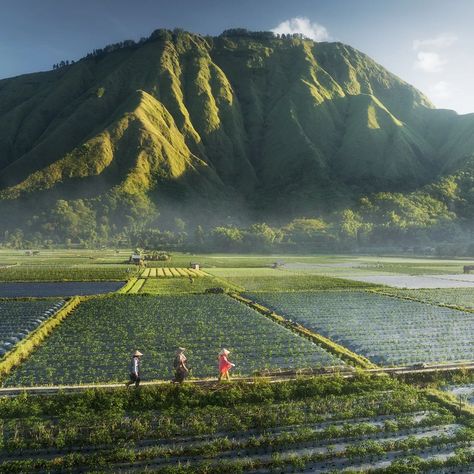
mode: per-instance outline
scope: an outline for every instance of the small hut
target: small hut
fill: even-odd
[[[133,263],[133,264],[142,266],[144,263],[144,257],[138,254],[132,254],[129,259],[129,263]]]

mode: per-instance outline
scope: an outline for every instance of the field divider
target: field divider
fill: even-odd
[[[458,400],[455,395],[433,388],[426,389],[427,398],[435,402],[451,411],[454,415],[466,417],[474,421],[474,407],[468,403],[464,403],[460,405]]]
[[[421,303],[439,307],[444,308],[452,309],[464,312],[474,313],[474,309],[469,308],[461,306],[444,303],[440,303],[432,301],[417,298],[410,296],[405,296],[394,293],[392,293],[382,289],[367,289],[364,291],[371,293],[398,299],[403,300]]]
[[[144,285],[147,279],[139,278],[128,291],[129,294],[135,294],[139,292]]]
[[[347,348],[318,333],[316,333],[301,325],[293,322],[278,314],[266,307],[262,305],[235,293],[227,293],[230,297],[248,306],[275,322],[310,340],[327,351],[335,355],[344,361],[355,367],[365,369],[378,369],[378,366],[366,358],[351,351]]]
[[[130,289],[134,286],[138,279],[137,277],[131,277],[125,284],[125,285],[120,288],[116,293],[119,294],[123,294],[128,293]]]
[[[71,297],[66,304],[53,315],[32,331],[23,339],[15,345],[13,349],[4,355],[0,360],[0,381],[17,366],[21,364],[52,332],[60,324],[70,315],[83,300],[88,299],[88,297]]]

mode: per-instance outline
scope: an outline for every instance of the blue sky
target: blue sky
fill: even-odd
[[[0,0],[0,78],[49,69],[55,63],[63,59],[77,59],[94,49],[110,43],[147,36],[155,29],[180,27],[190,31],[214,35],[229,27],[241,27],[256,30],[302,31],[316,39],[342,41],[362,50],[391,71],[423,91],[438,107],[451,108],[461,113],[474,112],[474,31],[472,27],[474,0],[234,0]]]

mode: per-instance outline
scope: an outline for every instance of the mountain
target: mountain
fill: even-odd
[[[107,225],[125,226],[159,211],[163,216],[180,215],[196,221],[225,219],[228,215],[274,219],[311,213],[328,212],[354,205],[360,197],[383,192],[413,193],[464,170],[471,171],[474,148],[474,116],[438,109],[421,93],[359,51],[341,43],[318,43],[303,38],[233,30],[216,37],[206,37],[181,31],[156,30],[150,37],[137,43],[130,41],[98,50],[77,62],[50,71],[0,80],[0,217],[11,227],[24,227],[26,221],[46,219],[48,211],[66,203],[72,212],[83,205]]]

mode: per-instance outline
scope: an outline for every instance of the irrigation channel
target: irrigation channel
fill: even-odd
[[[349,366],[335,370],[331,369],[318,369],[292,370],[273,372],[268,372],[250,377],[234,377],[232,381],[251,384],[264,380],[271,383],[275,383],[299,379],[303,377],[320,376],[332,376],[337,374],[345,378],[351,378],[361,371],[369,374],[378,375],[389,375],[393,377],[422,374],[431,374],[461,371],[474,371],[474,362],[466,364],[445,364],[425,366],[403,366],[391,368],[363,369],[358,369],[358,372],[353,368]],[[58,393],[75,393],[85,391],[92,389],[108,389],[112,390],[125,387],[123,383],[106,383],[101,384],[62,385],[54,386],[10,387],[0,387],[0,397],[5,396],[14,396],[24,393],[31,395],[54,395]],[[214,386],[219,382],[214,378],[203,378],[199,379],[191,379],[186,382],[192,384],[203,386]],[[141,386],[156,386],[169,384],[170,380],[155,380],[151,381],[142,381]]]

